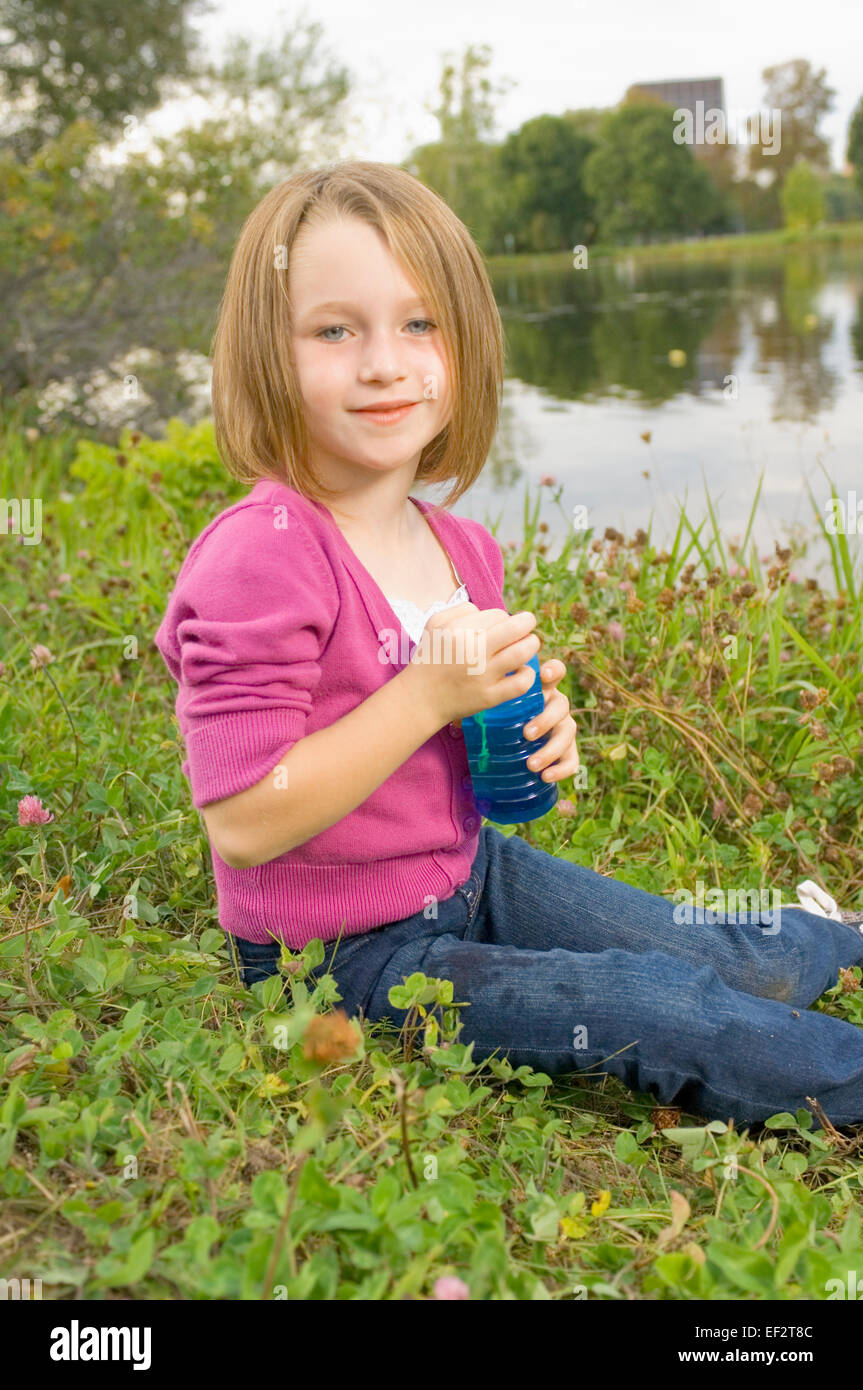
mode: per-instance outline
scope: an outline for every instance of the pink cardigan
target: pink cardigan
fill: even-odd
[[[288,486],[265,477],[243,499],[218,514],[195,539],[182,565],[154,641],[178,687],[176,714],[188,757],[182,764],[196,809],[244,790],[263,779],[297,741],[341,718],[406,666],[414,646],[376,582],[360,562],[325,507]],[[274,932],[295,950],[314,937],[349,936],[414,914],[436,900],[446,900],[469,876],[482,823],[473,794],[463,734],[447,724],[419,748],[352,813],[298,847],[257,867],[231,869],[211,847],[220,923],[231,934],[260,943]],[[503,607],[503,555],[495,539],[482,524],[412,498],[428,519],[478,608]]]

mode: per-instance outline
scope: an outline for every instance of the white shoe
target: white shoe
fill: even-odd
[[[801,906],[807,911],[837,920],[842,920],[836,901],[823,889],[812,880],[805,880],[797,885],[796,891]]]
[[[796,891],[799,903],[806,911],[855,926],[863,933],[863,914],[847,910],[841,910],[833,897],[812,880],[805,880],[797,885]]]

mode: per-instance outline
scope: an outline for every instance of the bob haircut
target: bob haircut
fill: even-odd
[[[272,189],[246,219],[232,257],[212,346],[213,366],[212,393],[216,444],[230,474],[242,483],[254,484],[260,477],[271,477],[322,503],[345,495],[313,475],[309,455],[309,441],[291,346],[291,307],[286,279],[291,250],[300,228],[352,215],[380,230],[389,249],[429,303],[440,330],[449,373],[452,407],[447,425],[422,450],[415,480],[424,484],[456,480],[440,507],[450,507],[471,485],[484,467],[497,428],[504,371],[505,346],[501,321],[483,258],[466,227],[440,197],[406,170],[380,162],[344,160],[296,174]]]

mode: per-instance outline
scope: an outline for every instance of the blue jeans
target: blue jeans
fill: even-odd
[[[455,1001],[466,1001],[458,1043],[473,1042],[477,1062],[500,1050],[515,1068],[524,1064],[547,1073],[613,1074],[632,1091],[652,1094],[660,1105],[674,1104],[690,1114],[751,1126],[778,1112],[809,1108],[806,1097],[814,1097],[835,1125],[863,1123],[863,1028],[807,1008],[837,981],[839,968],[863,963],[863,936],[856,928],[797,908],[782,908],[779,931],[769,914],[718,912],[678,925],[673,901],[542,851],[485,823],[469,879],[427,919],[423,912],[325,945],[325,959],[312,975],[331,971],[348,1014],[401,1025],[407,1014],[388,1003],[388,990],[415,971],[453,981]],[[277,971],[278,943],[255,944],[235,938],[247,985]]]

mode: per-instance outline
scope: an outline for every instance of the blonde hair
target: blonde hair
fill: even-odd
[[[405,170],[389,164],[354,160],[337,162],[294,175],[268,192],[244,223],[232,257],[212,346],[213,366],[212,393],[216,444],[230,474],[249,484],[270,476],[321,502],[343,495],[313,475],[309,462],[309,440],[291,346],[291,307],[287,289],[287,266],[299,228],[347,216],[357,217],[380,230],[388,247],[428,301],[441,334],[450,377],[452,408],[448,423],[422,451],[415,481],[429,483],[456,480],[441,506],[449,507],[469,488],[484,466],[497,428],[505,353],[502,325],[484,261],[467,228],[438,195]]]

